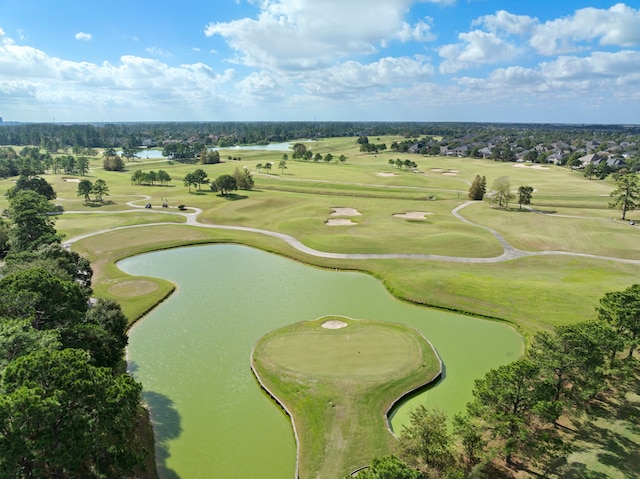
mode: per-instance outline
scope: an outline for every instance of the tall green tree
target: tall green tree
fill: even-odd
[[[183,181],[184,185],[188,187],[189,191],[190,193],[191,191],[191,186],[194,186],[198,184],[197,179],[194,173],[190,172],[185,175]]]
[[[391,455],[378,458],[375,458],[369,468],[359,472],[357,477],[360,479],[422,479],[423,475],[417,470],[412,468],[396,457]]]
[[[0,305],[0,316],[31,318],[33,326],[37,329],[67,328],[81,321],[87,309],[88,293],[81,285],[74,281],[60,279],[42,268],[31,268],[3,277],[0,281],[1,297],[7,298],[12,297],[21,298],[22,312],[13,310],[3,311],[11,302]]]
[[[7,198],[12,199],[19,191],[28,190],[33,191],[43,196],[48,200],[52,200],[56,198],[56,193],[51,185],[43,178],[26,174],[21,174],[14,186],[7,191]]]
[[[518,198],[519,208],[521,209],[523,205],[529,205],[531,202],[533,190],[533,187],[529,186],[520,186],[518,190]]]
[[[550,382],[540,381],[540,367],[530,360],[524,358],[490,371],[481,379],[475,381],[475,386],[472,393],[474,398],[467,408],[470,415],[480,419],[482,426],[489,435],[498,441],[496,445],[502,450],[507,464],[512,465],[514,454],[524,453],[536,443],[541,443],[542,435],[538,433],[545,424],[553,423],[557,420],[559,412],[558,405],[553,402],[553,386]]]
[[[254,186],[254,182],[253,177],[250,171],[247,167],[241,168],[236,167],[232,175],[236,182],[238,189],[247,190],[251,190]]]
[[[469,199],[474,200],[482,200],[486,192],[486,179],[484,176],[476,175],[469,189],[468,195]]]
[[[77,282],[86,292],[87,296],[91,294],[92,275],[93,273],[91,266],[88,260],[77,253],[69,250],[57,243],[51,243],[42,245],[36,249],[24,251],[13,251],[8,254],[5,259],[5,265],[2,272],[6,276],[29,269],[40,268],[57,277],[62,280]]]
[[[20,357],[8,364],[3,374],[1,387],[4,393],[0,398],[0,477],[83,478],[127,477],[142,465],[141,445],[136,443],[135,427],[142,387],[126,374],[114,376],[110,369],[90,366],[88,353],[73,348],[55,351],[38,351]]]
[[[628,351],[628,358],[632,358],[633,354],[637,347],[640,339],[640,284],[635,284],[622,291],[608,292],[600,299],[600,305],[597,309],[599,319],[607,322],[612,325],[619,335],[624,338]]]
[[[622,220],[626,220],[626,212],[634,210],[640,206],[640,181],[637,173],[628,173],[624,174],[615,174],[613,177],[617,188],[609,194],[613,199],[609,206],[611,208],[616,208],[622,210]]]
[[[281,169],[281,173],[284,174],[284,170],[287,169],[287,164],[285,160],[281,160],[279,163],[279,164],[278,168]]]
[[[202,169],[196,169],[193,173],[193,178],[198,188],[198,190],[201,190],[201,185],[209,183],[210,179],[209,181],[208,174]]]
[[[215,181],[210,184],[212,191],[219,191],[223,196],[227,196],[231,191],[237,190],[237,185],[236,181],[234,177],[230,175],[220,175]]]
[[[448,430],[447,419],[446,415],[440,411],[431,411],[420,405],[410,413],[410,425],[403,428],[397,445],[398,455],[403,461],[419,470],[428,477],[443,477],[457,467],[452,438]]]
[[[109,188],[105,180],[99,178],[95,182],[92,187],[92,191],[96,196],[97,200],[102,203],[103,201],[103,197],[109,195]]]
[[[508,208],[509,202],[515,197],[511,191],[510,182],[508,177],[504,176],[498,178],[493,182],[491,191],[486,195],[490,203],[498,205],[499,207],[503,207]]]
[[[529,355],[532,361],[540,367],[541,379],[552,383],[554,388],[553,400],[565,403],[568,411],[576,410],[582,412],[586,403],[598,394],[606,386],[604,374],[608,352],[612,343],[616,341],[612,330],[600,320],[557,326],[553,332],[546,331],[537,333],[532,340]]]
[[[166,183],[170,182],[172,179],[170,175],[164,170],[159,170],[157,173],[157,179],[160,183],[160,186],[162,186]]]
[[[77,196],[83,196],[84,198],[85,204],[88,204],[91,200],[90,196],[93,191],[94,185],[90,180],[82,180],[78,183],[77,192]]]
[[[54,205],[43,196],[32,190],[20,190],[9,202],[8,215],[14,227],[9,232],[9,241],[11,248],[16,251],[35,249],[41,245],[61,241],[54,228],[55,217],[49,214],[54,210]]]
[[[37,330],[32,327],[31,322],[27,319],[12,319],[2,318],[0,321],[0,373],[11,361],[35,351],[44,350],[51,351],[60,349],[61,345],[59,339],[57,330]]]

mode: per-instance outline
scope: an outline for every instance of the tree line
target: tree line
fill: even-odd
[[[358,475],[365,479],[391,477],[395,479],[444,478],[451,479],[504,477],[503,464],[510,468],[537,468],[544,478],[552,469],[557,474],[563,475],[562,461],[576,446],[565,440],[563,423],[579,424],[600,404],[613,400],[623,384],[639,372],[636,352],[640,338],[640,284],[635,284],[624,290],[606,293],[600,300],[595,319],[557,327],[552,331],[539,332],[532,339],[526,354],[518,360],[490,371],[482,378],[475,381],[472,396],[465,413],[455,415],[451,420],[442,412],[420,406],[410,413],[410,424],[404,427],[398,439],[394,455],[375,459],[370,468]]]
[[[142,470],[146,453],[135,427],[143,411],[141,404],[141,385],[123,370],[124,350],[127,344],[127,320],[118,303],[105,299],[91,300],[92,267],[87,260],[63,247],[55,228],[55,208],[50,201],[56,194],[41,178],[32,178],[13,187],[10,196],[7,221],[0,221],[0,243],[4,237],[5,261],[0,273],[0,477],[79,478],[131,477]]]

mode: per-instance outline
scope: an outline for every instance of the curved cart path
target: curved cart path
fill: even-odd
[[[143,209],[151,213],[160,214],[180,215],[185,217],[187,225],[205,228],[241,231],[262,234],[278,238],[282,240],[299,251],[312,256],[333,259],[412,259],[466,263],[498,263],[526,257],[560,255],[598,259],[623,263],[640,265],[640,260],[629,259],[562,251],[547,251],[531,252],[518,249],[514,247],[499,233],[492,229],[472,222],[461,215],[460,210],[475,202],[469,201],[464,203],[452,210],[452,214],[459,220],[470,225],[489,231],[503,247],[503,253],[495,257],[466,257],[425,254],[379,253],[339,253],[319,251],[307,246],[292,236],[282,233],[256,228],[241,226],[207,224],[199,222],[197,218],[203,211],[198,208],[190,208],[187,213],[155,209],[146,209],[133,201],[126,204],[133,209],[128,210],[99,212],[87,211],[69,211],[64,213],[73,214],[110,214],[134,212]],[[181,223],[163,222],[108,228],[75,237],[64,242],[63,246],[68,248],[74,243],[85,238],[117,230],[142,227],[164,225],[177,225]],[[144,197],[138,201],[146,201],[151,197]]]

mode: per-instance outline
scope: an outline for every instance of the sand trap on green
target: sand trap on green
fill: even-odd
[[[270,333],[259,340],[252,353],[252,368],[263,388],[282,405],[291,417],[298,444],[298,474],[301,479],[313,478],[344,477],[357,468],[367,464],[375,457],[390,453],[394,439],[388,425],[387,414],[393,405],[408,393],[429,383],[441,375],[441,363],[430,343],[417,331],[404,325],[326,316],[318,320],[294,324]]]

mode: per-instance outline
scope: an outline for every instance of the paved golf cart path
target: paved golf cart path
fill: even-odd
[[[514,247],[498,232],[492,229],[472,222],[461,215],[459,211],[475,201],[468,201],[458,206],[451,211],[452,215],[462,222],[489,231],[503,247],[503,254],[493,257],[466,257],[425,254],[379,253],[338,253],[321,251],[310,248],[292,236],[277,232],[256,228],[241,226],[206,224],[198,221],[198,216],[202,213],[202,209],[190,207],[186,212],[177,212],[165,209],[150,209],[135,203],[150,201],[150,197],[145,196],[137,200],[128,202],[129,210],[96,212],[92,211],[68,211],[67,214],[123,214],[142,210],[154,214],[180,215],[186,218],[186,225],[204,228],[231,230],[263,234],[281,239],[294,248],[306,254],[313,256],[332,259],[413,259],[463,263],[496,263],[534,256],[548,256],[557,255],[590,258],[623,263],[640,265],[640,260],[629,259],[562,251],[547,251],[531,252],[518,249]],[[182,223],[164,222],[115,227],[78,236],[65,241],[63,245],[68,248],[74,243],[85,238],[117,230],[162,225],[178,225]]]

